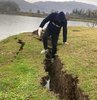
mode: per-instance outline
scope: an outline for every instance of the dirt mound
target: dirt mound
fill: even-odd
[[[48,71],[48,76],[41,79],[43,80],[42,82],[44,86],[46,83],[46,79],[47,81],[49,76],[50,82],[50,90],[55,92],[55,93],[59,94],[59,98],[63,100],[89,100],[89,97],[86,95],[85,95],[83,91],[80,91],[82,90],[78,87],[77,83],[78,85],[78,79],[77,77],[70,74],[67,74],[66,71],[63,71],[63,65],[57,55],[56,58],[54,62],[55,63],[51,63],[50,56],[51,58],[50,53],[46,55],[46,59],[44,61],[44,66],[45,64],[44,68],[47,73]]]

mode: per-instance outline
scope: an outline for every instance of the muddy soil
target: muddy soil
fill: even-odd
[[[51,50],[49,47],[49,52],[45,55],[44,64],[44,68],[47,73],[48,71],[48,75],[43,77],[41,83],[44,87],[46,84],[48,79],[49,81],[50,79],[50,90],[59,95],[59,99],[62,100],[89,100],[89,96],[88,95],[84,95],[86,94],[78,87],[78,77],[67,73],[64,69],[65,69],[64,65],[61,62],[61,61],[58,56],[56,56],[54,61],[52,64],[51,59]],[[37,30],[32,33],[37,36],[38,34],[37,35]],[[48,41],[51,42],[51,39],[49,37]],[[51,46],[51,43],[50,44],[48,43],[49,46]]]
[[[44,81],[47,79],[48,79],[49,76],[50,80],[50,90],[58,94],[59,94],[59,99],[64,100],[89,100],[89,97],[82,91],[81,90],[78,86],[77,83],[78,85],[78,78],[76,76],[69,74],[66,73],[68,72],[64,71],[63,66],[65,65],[63,65],[57,55],[56,58],[53,64],[50,59],[50,55],[48,55],[47,53],[46,58],[44,61],[44,68],[47,73],[48,71],[48,76],[43,78],[46,78],[44,79],[42,78],[43,82]]]

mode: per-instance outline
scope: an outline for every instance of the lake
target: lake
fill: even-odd
[[[4,15],[0,14],[0,40],[4,39],[10,36],[18,34],[24,32],[31,32],[37,29],[38,29],[39,25],[43,19],[44,18],[32,17],[21,16],[11,15]],[[87,26],[87,22],[82,22],[72,21],[68,21],[68,26]]]

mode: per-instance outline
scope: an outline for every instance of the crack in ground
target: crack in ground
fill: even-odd
[[[16,55],[14,57],[15,59],[24,48],[25,44],[26,43],[22,40],[20,39],[19,38],[17,43],[20,44],[20,48],[19,49],[16,53]],[[16,37],[15,39],[17,39]]]
[[[59,60],[58,56],[56,56],[53,64],[51,61],[51,50],[49,47],[49,51],[46,55],[44,61],[44,68],[47,73],[48,71],[48,75],[43,77],[42,77],[41,81],[41,85],[44,86],[46,86],[47,82],[49,82],[49,86],[47,88],[49,87],[50,90],[59,95],[59,99],[62,100],[89,100],[89,96],[84,93],[78,86],[78,77],[71,74],[69,74],[65,71],[64,70],[63,64],[64,65],[63,63],[62,65],[60,58]],[[42,36],[41,39],[37,38],[38,34],[37,30],[33,32],[32,31],[32,35],[33,35],[37,36],[35,38],[41,41],[42,41]],[[51,48],[51,40],[52,39],[48,38],[48,44]]]
[[[16,54],[17,56],[20,52],[21,51],[22,51],[25,45],[25,42],[24,42],[20,39],[19,38],[17,43],[21,44],[20,45],[20,47],[17,53]]]
[[[0,67],[6,65],[4,64],[9,64],[9,63],[14,61],[15,58],[16,60],[16,58],[23,49],[25,45],[25,41],[24,43],[23,40],[16,38],[18,37],[13,38],[16,40],[18,39],[18,42],[16,43],[20,44],[19,50],[18,50],[12,58],[13,59],[9,60],[5,63],[0,64]]]
[[[48,71],[48,75],[46,78],[46,76],[42,78],[42,81],[41,83],[44,87],[46,84],[46,82],[49,78],[50,82],[50,85],[49,83],[50,87],[50,90],[56,93],[57,94],[59,94],[59,99],[64,100],[89,100],[89,99],[88,95],[84,95],[86,94],[79,88],[77,84],[78,84],[78,77],[77,77],[73,75],[69,74],[68,75],[66,71],[63,71],[63,65],[57,55],[56,58],[54,62],[55,63],[51,63],[50,53],[49,52],[46,56],[45,60],[44,61],[44,68],[47,73]]]

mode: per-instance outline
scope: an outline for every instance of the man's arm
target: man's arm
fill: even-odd
[[[63,26],[63,43],[67,42],[67,20],[65,20]]]
[[[43,28],[46,23],[52,19],[52,17],[53,13],[49,15],[41,22],[41,23],[39,27]]]
[[[39,37],[41,37],[41,35],[43,28],[46,23],[52,19],[53,15],[53,13],[52,13],[46,17],[41,23],[39,27],[38,32]]]

